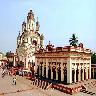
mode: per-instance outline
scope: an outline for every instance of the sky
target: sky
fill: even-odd
[[[79,42],[79,43],[83,43],[85,48],[91,49],[94,52],[96,52],[96,11],[96,0],[0,0],[0,51],[4,52],[5,53],[9,51],[15,52],[16,50],[16,42],[19,31],[19,30],[21,31],[22,22],[25,21],[26,21],[28,12],[31,10],[33,10],[35,16],[35,20],[38,17],[40,24],[40,33],[43,33],[44,35],[44,45],[47,45],[49,41],[56,47],[58,46],[62,46],[63,47],[69,45],[69,38],[71,38],[72,34],[75,33],[78,38]]]

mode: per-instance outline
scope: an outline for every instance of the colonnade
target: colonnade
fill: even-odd
[[[91,70],[92,70],[91,73],[92,76],[91,77],[92,79],[96,79],[96,67],[92,67]]]
[[[72,63],[73,67],[72,70],[72,74],[73,78],[72,76],[72,82],[76,82],[81,81],[92,78],[89,76],[91,76],[90,73],[91,69],[90,71],[89,63]]]
[[[63,59],[63,58],[59,60],[59,59],[54,60],[52,59],[53,60],[45,59],[38,59],[38,62],[36,57],[36,62],[34,63],[36,63],[35,67],[35,71],[38,75],[39,76],[50,79],[64,82],[65,83],[69,83],[81,81],[88,79],[92,78],[91,77],[91,69],[90,64],[91,66],[90,62],[82,63],[77,63],[81,61],[79,61],[75,63],[74,64],[71,58]]]
[[[34,63],[37,63],[37,66],[35,66],[36,68],[35,67],[35,72],[40,76],[50,79],[60,81],[67,83],[67,65],[66,67],[67,63],[64,63],[60,61],[50,61],[49,59],[49,62],[47,58],[46,60],[41,60],[37,62]]]

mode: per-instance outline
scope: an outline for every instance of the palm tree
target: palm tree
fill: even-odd
[[[70,42],[70,46],[71,44],[72,46],[77,47],[78,42],[77,38],[75,34],[72,34],[72,36],[69,41]]]

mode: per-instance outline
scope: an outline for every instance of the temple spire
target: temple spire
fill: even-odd
[[[37,18],[36,27],[36,31],[39,31],[39,27],[40,27],[38,19],[38,16]]]

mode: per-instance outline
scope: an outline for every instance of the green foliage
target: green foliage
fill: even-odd
[[[72,36],[69,41],[71,43],[69,44],[75,47],[77,47],[78,41],[78,40],[75,34],[72,34]]]
[[[94,64],[96,64],[96,53],[92,53],[91,59],[91,63]]]

